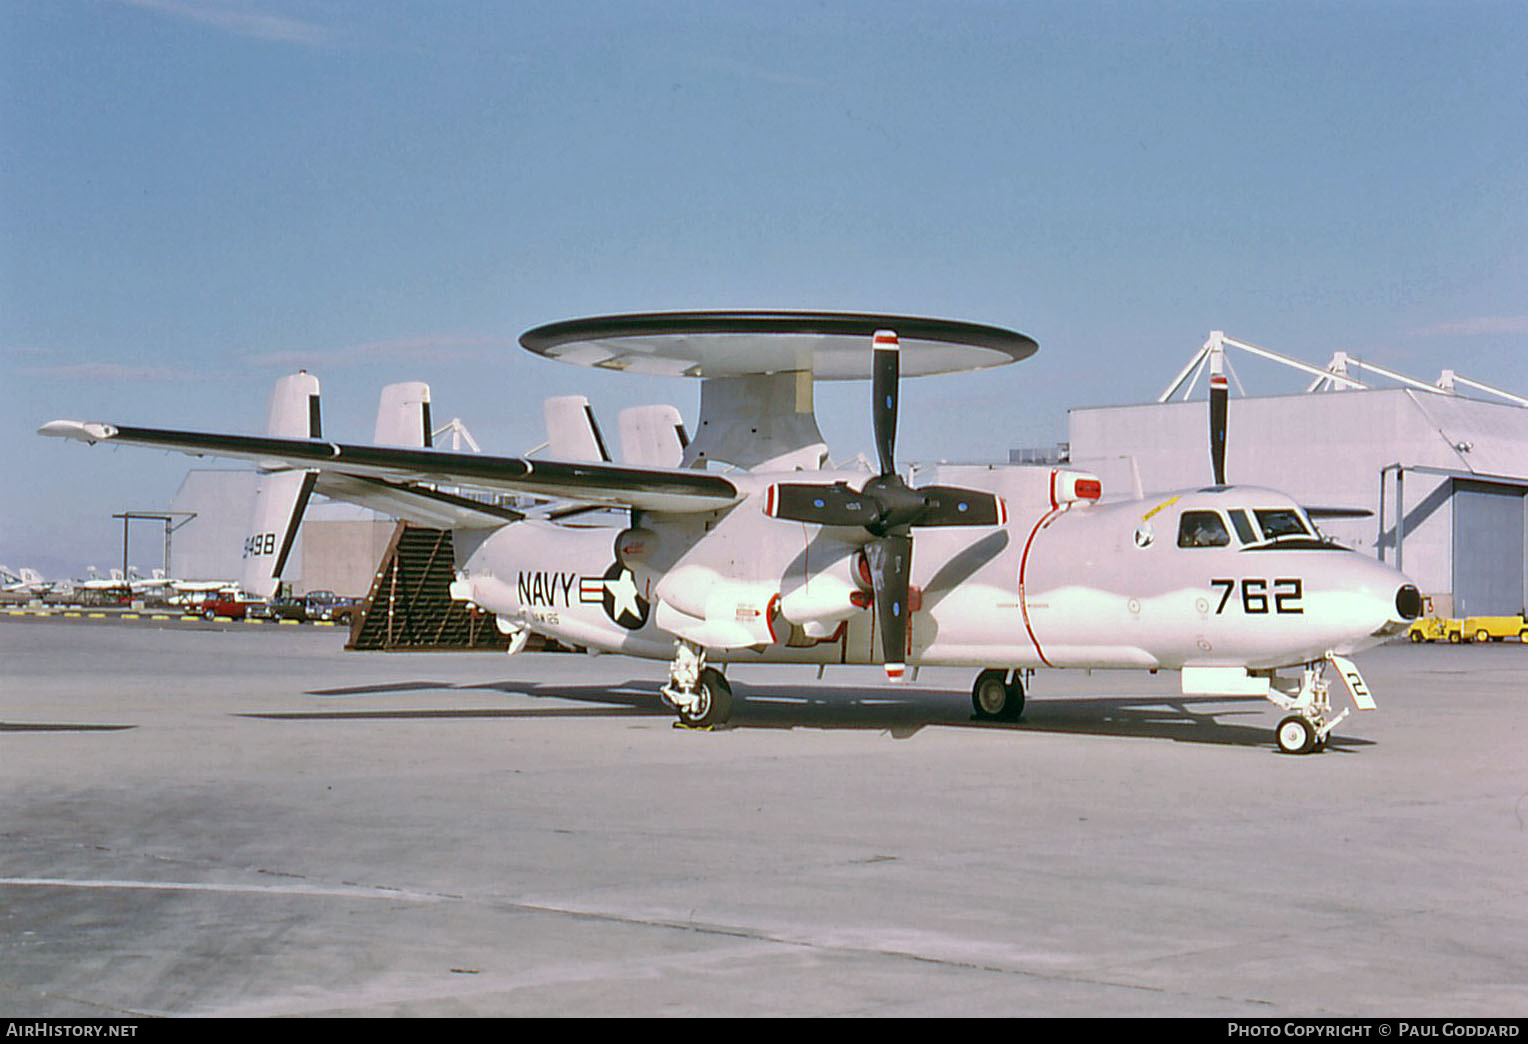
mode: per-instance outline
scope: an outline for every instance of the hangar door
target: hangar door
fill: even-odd
[[[1523,488],[1455,479],[1453,495],[1453,538],[1454,610],[1455,616],[1512,615],[1523,611],[1528,600],[1528,499]]]

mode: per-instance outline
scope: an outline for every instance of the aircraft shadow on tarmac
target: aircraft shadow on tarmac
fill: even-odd
[[[1030,700],[1021,719],[1015,724],[972,720],[968,692],[912,687],[895,692],[879,688],[821,686],[793,689],[756,687],[733,682],[734,698],[729,730],[811,728],[889,731],[896,738],[910,738],[928,726],[1152,739],[1227,746],[1270,747],[1272,726],[1266,701],[1260,698],[1187,697],[1175,694],[1058,696]],[[495,691],[583,704],[579,706],[488,708],[359,709],[245,714],[240,716],[282,720],[673,717],[654,681],[632,680],[612,685],[504,681],[464,685],[423,681],[309,691],[308,696],[355,697],[423,691]],[[1373,741],[1333,734],[1327,743],[1329,751],[1368,746]]]

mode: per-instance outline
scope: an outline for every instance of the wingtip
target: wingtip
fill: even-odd
[[[61,419],[46,423],[37,430],[37,434],[49,437],[67,438],[92,444],[110,438],[116,434],[117,429],[107,424]]]

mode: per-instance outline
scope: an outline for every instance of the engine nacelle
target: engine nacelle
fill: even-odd
[[[799,584],[783,593],[779,605],[780,615],[787,621],[802,628],[809,637],[822,638],[832,633],[842,621],[873,605],[868,569],[864,566],[862,553],[856,551],[836,558],[828,568],[816,571],[804,577]]]
[[[732,648],[773,644],[778,640],[773,627],[773,618],[777,614],[779,597],[776,586],[768,581],[742,581],[727,577],[706,566],[692,563],[678,567],[665,575],[653,592],[659,604],[657,622],[660,627],[704,646],[719,648]]]

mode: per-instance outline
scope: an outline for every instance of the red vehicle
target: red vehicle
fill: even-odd
[[[249,598],[241,593],[235,592],[222,592],[206,599],[199,606],[202,616],[207,619],[224,618],[238,620],[246,619],[252,607],[263,605],[263,601]]]

